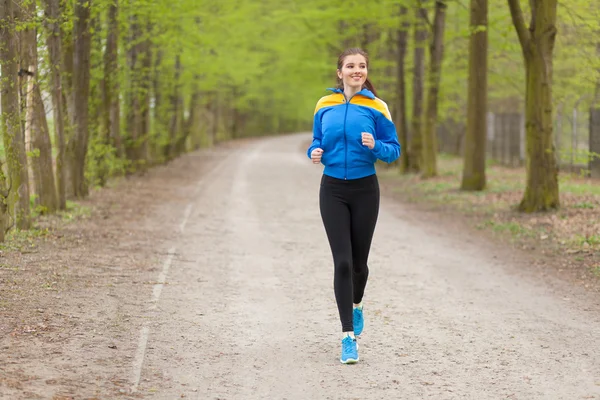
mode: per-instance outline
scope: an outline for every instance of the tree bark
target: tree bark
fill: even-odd
[[[406,79],[405,62],[408,43],[408,33],[409,25],[407,19],[408,10],[405,6],[400,6],[400,27],[397,33],[397,96],[396,115],[395,117],[398,135],[402,150],[402,156],[400,160],[400,168],[401,172],[408,172],[409,168],[409,161],[410,155],[408,149],[408,123],[406,97]]]
[[[409,159],[410,171],[415,172],[420,172],[422,165],[422,134],[421,130],[422,126],[424,89],[425,65],[425,49],[427,38],[426,22],[427,14],[426,8],[418,8],[414,9],[416,13],[414,23],[414,57],[413,80],[413,89],[412,126],[412,130],[410,140]]]
[[[149,158],[148,144],[150,136],[150,130],[151,118],[150,111],[152,80],[152,44],[150,38],[150,33],[152,30],[151,24],[146,23],[145,39],[141,46],[141,68],[140,75],[142,79],[140,87],[141,91],[141,99],[140,103],[141,107],[140,129],[141,137],[141,141],[139,151],[139,158],[145,162],[141,165],[144,169],[148,164]]]
[[[71,27],[71,24],[58,24],[61,31],[61,53],[62,61],[61,74],[64,108],[67,112],[67,116],[69,125],[66,132],[68,141],[73,135],[73,127],[71,126],[73,119],[75,103],[74,98],[74,43],[75,39],[74,32],[75,27]],[[59,18],[57,23],[68,17],[69,13],[68,7],[70,3],[62,0],[57,0],[59,9]],[[70,175],[70,171],[67,171],[68,175]]]
[[[28,150],[31,155],[30,162],[34,185],[34,192],[37,196],[36,203],[43,212],[52,213],[57,210],[58,206],[52,160],[52,148],[44,105],[39,84],[37,80],[38,75],[37,28],[31,28],[32,32],[26,43],[27,58],[30,63],[29,71],[32,75],[28,77],[26,130],[30,133],[28,145]],[[28,7],[28,16],[36,15],[36,2],[31,2]]]
[[[200,105],[201,94],[198,85],[198,77],[195,77],[192,87],[192,93],[190,101],[189,112],[188,118],[186,120],[184,126],[184,133],[178,144],[178,147],[183,148],[187,139],[190,138],[194,150],[198,148],[198,131],[200,130],[201,104]]]
[[[169,156],[170,146],[167,140],[162,140],[161,136],[164,135],[164,132],[168,132],[168,110],[167,101],[165,101],[166,94],[164,92],[166,86],[163,79],[164,75],[162,66],[163,58],[163,50],[159,48],[153,63],[153,84],[154,106],[154,127],[155,135],[160,138],[157,144],[154,153],[163,160],[168,160]]]
[[[435,4],[435,14],[433,26],[433,37],[430,46],[430,62],[427,83],[428,83],[427,96],[423,135],[423,160],[422,177],[427,178],[432,177],[437,175],[437,141],[436,128],[438,112],[438,97],[440,84],[443,55],[443,47],[446,11],[447,6],[445,0],[437,0]]]
[[[73,195],[77,198],[82,198],[88,195],[88,188],[85,178],[85,168],[89,136],[88,131],[88,102],[90,87],[90,54],[91,50],[90,11],[92,4],[91,0],[77,0],[75,4],[75,19],[73,33],[74,41],[73,64],[73,107],[74,113],[72,117],[74,132],[70,148],[73,154],[72,165],[72,185]]]
[[[127,55],[129,71],[129,78],[128,103],[126,115],[127,127],[125,135],[127,137],[126,144],[126,150],[127,158],[136,164],[139,159],[138,151],[141,132],[141,103],[140,89],[141,75],[140,77],[139,55],[141,51],[141,46],[138,42],[141,35],[139,16],[135,14],[130,17],[130,28],[128,42],[129,49]]]
[[[119,30],[118,13],[119,11],[118,0],[114,0],[109,7],[108,16],[108,29],[106,49],[104,61],[105,75],[104,85],[105,89],[105,110],[108,110],[105,115],[107,128],[106,133],[108,136],[107,141],[114,146],[118,157],[123,157],[124,153],[122,143],[120,129],[120,114],[121,116],[120,104],[118,96],[119,92],[119,83],[117,79],[118,71],[118,50]]]
[[[525,107],[527,170],[526,189],[518,209],[525,212],[534,212],[555,209],[560,207],[558,180],[558,171],[554,154],[552,90],[553,56],[554,45],[557,32],[556,25],[557,0],[531,0],[531,18],[530,27],[526,26],[520,4],[518,0],[508,0],[512,18],[522,49],[526,73],[526,103]]]
[[[23,133],[20,120],[19,103],[18,66],[16,44],[16,30],[13,5],[13,0],[0,0],[0,61],[2,78],[0,82],[2,113],[2,131],[8,168],[9,188],[7,195],[7,211],[9,215],[13,215],[17,229],[28,229],[30,225],[30,215],[28,177],[28,170]]]
[[[597,75],[598,77],[596,82],[595,91],[595,99],[594,104],[596,105],[600,105],[600,65],[598,68]],[[596,45],[596,52],[598,60],[600,60],[600,43],[599,41]],[[599,38],[600,36],[600,29],[597,34]]]
[[[9,219],[8,208],[8,200],[9,192],[7,188],[6,177],[4,173],[4,166],[2,160],[0,160],[0,242],[5,242],[5,234],[7,231],[9,226],[8,217]],[[0,21],[3,21],[2,15],[2,11],[0,11]],[[3,130],[0,126],[0,133],[3,134]],[[3,6],[0,1],[0,10]],[[3,61],[0,55],[0,63]],[[0,37],[2,37],[1,33]]]
[[[55,129],[56,165],[56,181],[58,208],[62,210],[66,209],[66,194],[65,185],[66,181],[65,154],[65,121],[66,115],[63,98],[61,70],[61,61],[62,33],[59,22],[61,15],[59,0],[44,0],[45,12],[45,24],[47,32],[47,43],[49,62],[51,91],[53,108],[54,124]]]
[[[469,59],[468,105],[467,116],[467,130],[465,140],[463,173],[461,186],[461,190],[483,190],[486,186],[485,163],[487,132],[487,80],[488,24],[487,18],[488,10],[487,0],[471,0],[470,19],[471,34],[470,38]]]
[[[175,61],[175,71],[173,92],[170,97],[171,113],[171,117],[169,125],[170,139],[170,147],[169,158],[171,159],[179,155],[179,149],[177,145],[179,138],[179,136],[183,134],[182,130],[183,120],[182,121],[183,113],[183,100],[181,92],[181,85],[180,81],[181,73],[181,56],[178,54]]]

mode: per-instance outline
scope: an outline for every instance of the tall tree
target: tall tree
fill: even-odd
[[[487,73],[488,43],[488,7],[487,0],[471,0],[470,9],[470,36],[469,59],[468,105],[467,116],[467,130],[464,145],[464,161],[461,190],[483,190],[486,186],[485,163],[487,132]]]
[[[30,23],[26,32],[31,31],[25,43],[24,49],[28,56],[22,58],[28,60],[27,69],[31,72],[28,78],[27,93],[26,132],[29,132],[29,148],[31,169],[33,174],[34,192],[37,196],[36,202],[44,212],[51,213],[58,209],[58,205],[53,168],[51,144],[45,109],[38,80],[38,60],[37,25]],[[36,3],[32,1],[27,6],[27,12],[28,18],[32,18],[36,13]]]
[[[182,68],[181,56],[177,53],[175,60],[175,70],[174,85],[169,99],[170,101],[170,109],[171,115],[169,125],[170,140],[171,146],[169,153],[169,157],[172,158],[180,155],[180,150],[177,145],[181,140],[179,136],[183,134],[183,100],[181,76],[182,74]]]
[[[415,10],[414,27],[413,86],[412,91],[413,95],[411,136],[409,155],[410,170],[414,172],[420,172],[422,165],[422,128],[423,106],[425,71],[425,51],[427,40],[427,9],[422,5],[424,2],[418,2],[419,6]]]
[[[74,44],[73,51],[73,113],[72,117],[74,132],[69,148],[72,152],[71,174],[73,195],[77,198],[81,198],[87,196],[89,190],[85,179],[85,168],[89,137],[88,126],[90,79],[90,61],[91,43],[90,20],[91,0],[77,0],[74,5],[74,13],[75,17],[73,33]]]
[[[408,16],[408,9],[403,5],[401,5],[399,14],[400,26],[397,32],[397,95],[396,116],[395,116],[399,139],[403,153],[400,162],[400,168],[402,172],[408,172],[409,168],[409,161],[410,155],[408,149],[408,120],[406,98],[406,73],[405,62],[408,44],[408,31],[409,27]]]
[[[527,170],[526,188],[519,209],[525,212],[543,211],[558,208],[560,203],[559,199],[558,172],[554,154],[553,131],[552,77],[553,73],[553,53],[556,35],[557,0],[530,0],[531,18],[529,28],[526,24],[519,0],[508,0],[512,18],[522,49],[526,73],[526,92],[525,107]]]
[[[594,96],[596,100],[596,105],[600,107],[600,61],[597,68],[598,72],[598,76],[596,79],[596,85],[595,94]],[[600,59],[600,42],[596,43],[596,54],[599,61]],[[598,37],[600,37],[600,29],[598,32]]]
[[[14,0],[0,0],[0,62],[2,70],[1,89],[2,133],[6,155],[8,169],[9,189],[7,201],[7,210],[9,215],[13,216],[17,228],[27,230],[30,226],[30,215],[28,177],[28,170],[23,133],[20,122],[18,73],[18,63],[16,45],[16,27],[14,15]],[[22,6],[18,2],[17,7]]]
[[[116,150],[118,156],[123,156],[123,151],[120,134],[120,103],[118,97],[119,89],[119,85],[117,77],[119,67],[118,62],[119,30],[119,23],[118,19],[119,11],[119,5],[118,0],[114,0],[110,4],[108,12],[108,19],[106,48],[104,56],[104,78],[103,82],[104,116],[104,133],[106,136],[106,142],[111,144]]]
[[[44,0],[44,4],[45,16],[44,21],[46,29],[46,43],[48,50],[48,61],[50,73],[50,79],[54,121],[56,157],[55,159],[56,169],[56,183],[58,202],[58,208],[62,210],[66,209],[66,194],[65,185],[66,181],[65,154],[65,118],[67,117],[63,97],[61,73],[62,33],[60,25],[61,14],[60,7],[60,0]]]
[[[432,177],[437,175],[437,144],[436,129],[438,114],[438,98],[440,87],[442,61],[443,59],[443,48],[446,10],[447,6],[445,0],[436,0],[435,5],[435,13],[433,25],[433,36],[430,45],[430,61],[427,79],[427,91],[426,108],[424,116],[423,143],[423,160],[422,177],[427,178]]]

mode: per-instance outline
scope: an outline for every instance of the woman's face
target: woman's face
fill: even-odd
[[[368,71],[367,70],[367,63],[365,57],[359,54],[347,56],[344,60],[341,70],[337,70],[338,77],[342,80],[344,87],[349,87],[361,89],[367,78]]]

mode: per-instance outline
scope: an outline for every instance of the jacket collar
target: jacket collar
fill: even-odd
[[[375,95],[369,90],[365,88],[355,94],[357,95],[361,95],[371,99],[375,99]],[[339,93],[343,94],[343,90],[339,88],[328,88],[327,90],[331,91],[335,93]]]

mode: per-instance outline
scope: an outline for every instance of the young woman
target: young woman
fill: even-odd
[[[313,141],[306,154],[316,164],[323,163],[324,169],[320,189],[320,211],[332,253],[334,265],[334,291],[342,327],[342,343],[341,362],[347,364],[359,362],[356,338],[362,332],[364,324],[362,302],[369,271],[367,264],[371,243],[378,215],[380,195],[375,163],[377,159],[390,163],[400,156],[400,143],[386,103],[376,97],[376,92],[368,78],[368,56],[363,50],[355,48],[346,50],[339,56],[337,68],[338,88],[329,89],[334,93],[323,97],[317,103],[314,116]]]

